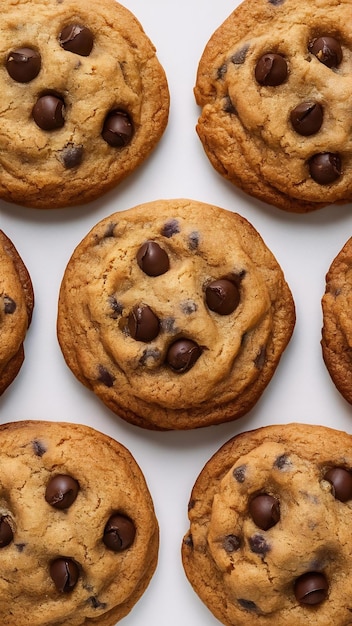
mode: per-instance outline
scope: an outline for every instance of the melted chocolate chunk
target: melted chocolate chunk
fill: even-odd
[[[113,312],[112,317],[116,319],[116,318],[122,314],[123,310],[123,305],[117,301],[115,297],[111,296],[108,301],[109,301],[109,305]]]
[[[231,553],[236,551],[239,550],[239,549],[241,545],[241,541],[239,537],[235,535],[231,534],[230,534],[223,539],[223,547],[226,552]]]
[[[301,103],[291,111],[290,116],[291,123],[295,131],[299,134],[305,136],[313,135],[319,131],[323,122],[323,108],[319,103],[311,101]]]
[[[192,368],[202,353],[201,347],[194,341],[187,339],[177,339],[169,348],[166,357],[166,361],[173,371],[179,373],[183,373]]]
[[[45,454],[46,450],[47,450],[45,445],[40,441],[38,440],[34,440],[32,444],[33,450],[35,455],[39,457],[41,457]]]
[[[134,133],[134,128],[130,116],[125,111],[119,110],[114,110],[109,113],[106,118],[103,126],[102,135],[103,138],[110,146],[120,148],[127,146],[130,142]]]
[[[340,155],[336,153],[331,153],[327,152],[325,153],[319,153],[313,156],[309,161],[309,171],[311,176],[314,181],[321,185],[327,185],[337,181],[340,177],[342,172]]]
[[[174,334],[178,331],[176,326],[175,328],[175,322],[176,322],[175,318],[170,316],[163,319],[161,323],[161,327],[164,333],[175,335]]]
[[[222,80],[226,74],[227,72],[227,63],[225,63],[220,67],[218,68],[217,73],[217,79]]]
[[[286,60],[282,55],[271,53],[266,53],[258,61],[255,70],[255,77],[258,83],[264,86],[277,86],[282,84],[286,80],[288,73],[288,69]]]
[[[307,572],[298,578],[295,582],[294,589],[295,597],[299,603],[307,605],[316,605],[321,603],[326,599],[328,592],[328,583],[325,575],[319,572]]]
[[[284,4],[285,0],[268,0],[270,4],[275,5],[273,6],[278,6]]]
[[[249,542],[250,548],[252,552],[264,556],[271,550],[270,546],[262,535],[257,534],[249,538]]]
[[[278,456],[274,463],[274,467],[280,470],[284,470],[291,466],[292,464],[287,454],[283,454],[279,456]]]
[[[10,297],[7,295],[5,295],[3,299],[4,303],[4,310],[5,314],[13,314],[15,311],[17,307],[17,305],[15,301]]]
[[[224,102],[223,107],[224,112],[235,115],[237,115],[237,110],[231,99],[229,95],[228,95],[224,98]]]
[[[194,250],[198,249],[200,240],[200,236],[198,232],[196,231],[194,231],[190,233],[188,237],[189,245],[190,250]]]
[[[180,304],[180,306],[182,313],[186,315],[190,315],[198,310],[198,306],[197,305],[194,301],[190,300],[186,300]]]
[[[254,601],[243,599],[238,599],[238,602],[242,608],[246,609],[246,610],[255,612],[258,611],[257,606]]]
[[[340,467],[336,467],[332,468],[325,474],[324,479],[329,482],[332,486],[332,493],[336,499],[342,502],[346,502],[352,499],[352,472]]]
[[[26,544],[24,543],[17,543],[19,544],[15,544],[15,546],[19,553],[22,553],[24,550],[26,546]]]
[[[10,544],[13,540],[13,531],[10,524],[8,519],[5,515],[0,518],[0,548],[3,548]]]
[[[207,286],[205,294],[206,296],[206,302],[210,310],[214,311],[220,315],[229,315],[236,309],[240,301],[240,293],[236,284],[228,279],[224,278],[212,282]]]
[[[151,366],[155,365],[155,363],[159,362],[161,358],[161,354],[160,350],[153,348],[148,348],[146,349],[145,349],[139,361],[139,363],[143,366],[147,366],[147,368],[150,364]]]
[[[236,65],[239,65],[244,63],[245,62],[247,53],[249,49],[249,44],[246,44],[237,51],[235,53],[231,58],[232,63]]]
[[[244,483],[246,475],[246,465],[241,465],[233,470],[233,475],[235,479],[238,483]]]
[[[183,542],[184,544],[192,549],[193,549],[194,545],[193,540],[193,538],[191,534],[190,534],[186,537],[185,537]]]
[[[50,564],[50,575],[54,583],[57,590],[62,593],[68,593],[72,592],[78,581],[79,577],[79,568],[77,564],[73,559],[65,557],[59,557]]]
[[[149,342],[156,338],[159,333],[160,327],[160,322],[158,318],[149,306],[145,305],[137,305],[132,310],[128,317],[128,327],[131,337],[137,341]]]
[[[59,474],[51,479],[47,485],[45,493],[45,500],[54,508],[62,510],[69,508],[77,498],[79,487],[79,482],[69,475]]]
[[[11,78],[17,82],[23,83],[27,83],[36,78],[40,71],[41,67],[41,57],[38,52],[30,48],[20,48],[10,52],[7,58],[6,64],[6,68]]]
[[[65,104],[61,97],[51,94],[40,96],[33,108],[32,113],[33,118],[38,127],[47,131],[59,129],[64,126],[65,121],[64,116]]]
[[[156,242],[150,241],[146,241],[139,249],[137,253],[137,262],[142,271],[148,275],[153,277],[161,275],[168,271],[170,266],[169,258],[164,249],[159,246]]]
[[[116,513],[110,517],[105,527],[103,535],[103,541],[107,548],[115,552],[120,552],[125,550],[133,544],[135,537],[136,530],[133,521],[129,518],[123,515]]]
[[[99,374],[98,380],[108,387],[112,387],[114,383],[115,379],[105,367],[101,365],[100,364],[98,368]]]
[[[274,526],[280,519],[280,508],[279,501],[271,495],[265,494],[259,494],[251,500],[249,507],[249,511],[255,524],[263,530],[267,530]]]
[[[68,143],[59,153],[59,158],[62,163],[66,169],[72,169],[79,166],[82,162],[84,150],[82,145],[76,145],[72,143]]]
[[[64,27],[59,36],[59,42],[62,48],[66,50],[82,56],[89,56],[92,50],[94,41],[92,32],[86,27],[73,23],[75,24],[70,24]]]
[[[311,53],[316,56],[319,61],[325,65],[330,68],[337,68],[340,64],[342,60],[343,56],[341,46],[338,40],[333,37],[327,36],[321,36],[309,44],[308,48]]]
[[[162,235],[168,238],[170,238],[174,235],[179,233],[180,232],[180,228],[178,220],[174,219],[172,219],[165,223],[165,224],[161,231]]]
[[[100,602],[99,599],[94,596],[90,596],[92,597],[88,598],[88,602],[91,604],[92,608],[97,609],[101,609],[103,610],[107,608],[107,604],[103,602]]]

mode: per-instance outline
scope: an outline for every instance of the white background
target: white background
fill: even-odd
[[[25,343],[26,359],[19,375],[0,399],[0,423],[25,419],[70,421],[90,425],[122,442],[132,453],[143,470],[153,497],[160,528],[161,541],[158,568],[147,591],[124,622],[124,626],[169,625],[215,626],[219,623],[195,595],[184,575],[180,557],[182,538],[188,527],[187,504],[194,481],[206,461],[230,437],[242,431],[274,423],[300,422],[322,424],[352,432],[352,408],[337,392],[322,362],[320,342],[322,321],[321,300],[325,287],[325,275],[333,259],[352,234],[352,206],[328,207],[307,215],[289,214],[249,198],[217,174],[208,161],[195,131],[199,111],[194,101],[193,90],[198,62],[206,43],[213,32],[239,3],[232,0],[209,2],[202,0],[126,0],[125,4],[138,18],[157,49],[158,57],[168,76],[171,99],[169,124],[163,138],[150,158],[131,176],[107,196],[84,207],[46,211],[24,208],[0,202],[0,226],[16,245],[30,272],[35,291],[36,303],[32,324]],[[211,203],[242,214],[254,225],[283,268],[296,303],[297,322],[293,337],[268,388],[254,409],[245,417],[230,424],[185,432],[154,433],[129,425],[110,412],[94,395],[77,381],[65,364],[56,339],[57,296],[64,269],[74,248],[94,225],[104,217],[147,201],[179,197],[185,197]]]

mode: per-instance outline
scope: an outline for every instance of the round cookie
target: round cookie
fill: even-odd
[[[175,199],[150,202],[109,216],[98,223],[77,247],[68,263],[61,285],[58,309],[58,338],[65,360],[77,378],[119,416],[137,425],[152,429],[187,429],[230,421],[246,413],[256,402],[269,382],[292,333],[295,321],[294,302],[280,266],[252,225],[239,215],[215,206],[187,199]]]
[[[31,321],[34,304],[34,297],[33,288],[29,274],[18,252],[10,239],[0,229],[0,396],[18,374],[24,359],[24,350],[23,343]]]
[[[322,300],[323,319],[322,338],[321,344],[324,361],[333,381],[337,388],[347,401],[352,404],[352,318],[351,314],[352,308],[352,238],[350,238],[333,261],[326,277],[326,290]]]
[[[26,206],[46,209],[83,204],[96,198],[111,189],[143,162],[158,142],[167,124],[169,108],[169,94],[166,76],[155,54],[155,48],[132,13],[114,0],[100,0],[92,6],[84,0],[7,0],[0,27],[0,84],[2,95],[0,138],[1,171],[0,176],[0,198]]]
[[[227,626],[306,626],[349,626],[351,622],[352,557],[350,547],[350,524],[352,509],[352,435],[320,426],[298,424],[265,427],[236,436],[224,445],[208,462],[195,482],[189,505],[190,528],[183,540],[182,555],[185,572],[196,593],[219,620]]]
[[[141,470],[127,449],[111,438],[86,426],[64,423],[25,421],[0,426],[1,447],[0,458],[0,513],[1,588],[0,621],[8,626],[86,626],[93,623],[102,626],[113,626],[131,610],[146,588],[156,568],[158,549],[158,527],[150,494]]]
[[[305,3],[294,0],[244,0],[214,33],[207,44],[199,63],[195,88],[196,102],[203,109],[196,128],[210,162],[221,175],[252,196],[287,211],[305,213],[329,204],[350,202],[352,198],[352,136],[350,130],[349,94],[352,88],[352,37],[348,26],[350,15],[350,1],[313,0]]]

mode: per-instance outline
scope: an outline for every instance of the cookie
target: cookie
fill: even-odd
[[[244,0],[214,33],[207,44],[199,62],[195,88],[196,100],[202,111],[196,128],[210,162],[218,172],[248,194],[286,211],[304,213],[318,209],[329,204],[350,202],[352,198],[352,141],[348,93],[352,90],[352,37],[348,26],[350,15],[350,1],[313,0],[305,3],[294,0]]]
[[[182,555],[185,572],[195,591],[220,622],[228,626],[274,625],[279,626],[347,626],[351,624],[352,555],[350,548],[350,523],[352,508],[352,435],[325,427],[300,424],[288,424],[265,427],[238,435],[225,444],[208,462],[195,482],[189,505],[190,528],[183,541]]]
[[[1,480],[0,514],[1,588],[0,621],[8,626],[85,626],[92,623],[101,626],[113,626],[131,610],[146,588],[155,570],[158,550],[158,526],[150,494],[141,470],[128,450],[118,442],[103,434],[86,426],[67,423],[24,421],[0,426],[1,450],[0,454]]]
[[[27,269],[12,241],[0,230],[0,396],[18,374],[24,359],[24,340],[31,321],[34,304],[34,296],[32,283]]]
[[[293,299],[280,266],[252,225],[239,215],[218,207],[188,199],[173,199],[150,202],[106,217],[90,231],[77,247],[67,265],[60,289],[57,326],[59,343],[68,366],[79,380],[96,394],[117,415],[139,426],[152,429],[188,429],[230,421],[246,413],[256,402],[269,382],[293,331],[295,316]]]
[[[2,98],[0,117],[0,198],[26,206],[46,209],[83,204],[96,198],[114,187],[144,161],[158,142],[167,124],[169,108],[169,94],[166,76],[156,56],[155,49],[134,15],[114,0],[100,0],[92,6],[84,0],[6,0],[6,8],[3,12],[0,33],[0,83]]]
[[[323,358],[334,384],[346,400],[352,404],[352,318],[351,314],[352,308],[352,238],[350,238],[333,261],[326,277],[326,290],[322,300],[323,319],[322,338],[321,342]]]

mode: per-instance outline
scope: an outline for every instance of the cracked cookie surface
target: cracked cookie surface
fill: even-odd
[[[300,424],[270,426],[238,435],[225,444],[206,464],[194,485],[189,504],[190,529],[184,537],[182,555],[185,572],[196,593],[219,620],[227,626],[275,625],[280,626],[349,626],[351,622],[351,552],[349,545],[352,502],[352,438],[349,434],[324,427]]]
[[[145,160],[159,140],[167,124],[169,105],[169,93],[164,71],[156,57],[155,48],[132,13],[114,0],[100,0],[93,8],[82,0],[29,0],[6,0],[2,16],[0,46],[0,83],[2,94],[0,109],[0,197],[10,202],[45,209],[87,203],[113,187]]]
[[[150,202],[112,215],[98,223],[77,247],[68,263],[61,285],[58,309],[58,338],[66,362],[78,379],[99,397],[119,416],[142,427],[161,429],[187,429],[228,421],[241,416],[255,404],[269,382],[292,333],[295,321],[294,302],[280,266],[252,225],[239,215],[214,206],[187,199],[175,199]]]
[[[324,360],[333,381],[340,392],[348,402],[352,404],[352,318],[351,314],[352,308],[352,237],[346,243],[333,261],[326,277],[326,290],[322,300],[323,318],[322,339],[321,343]]]
[[[24,349],[23,345],[26,334],[31,321],[34,304],[34,297],[33,288],[29,274],[19,254],[11,240],[0,230],[0,396],[17,375],[24,360]]]
[[[351,188],[352,138],[350,126],[349,97],[352,86],[352,39],[347,25],[351,16],[350,1],[319,0],[303,3],[296,0],[244,0],[214,33],[205,48],[199,64],[194,96],[202,109],[197,128],[198,133],[210,162],[219,173],[249,194],[284,210],[301,213],[312,211],[328,204],[352,202]]]
[[[67,423],[24,421],[0,426],[1,450],[0,511],[1,593],[0,616],[1,623],[11,626],[86,626],[93,624],[112,626],[129,612],[145,590],[155,570],[158,550],[158,527],[150,494],[141,470],[127,449],[111,438],[86,426]]]

